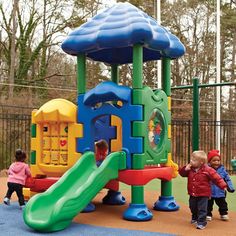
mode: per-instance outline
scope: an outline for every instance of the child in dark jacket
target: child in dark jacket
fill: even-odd
[[[225,221],[229,220],[228,213],[228,206],[226,200],[226,191],[223,190],[213,183],[211,185],[211,197],[208,201],[208,207],[207,220],[210,221],[212,220],[212,213],[214,202],[216,203],[219,208],[219,211],[221,220]],[[229,175],[224,167],[221,163],[221,158],[219,152],[219,150],[210,150],[208,154],[208,165],[215,169],[220,176],[224,179],[227,185],[227,188],[228,192],[234,192],[235,190],[232,182]]]
[[[219,176],[215,170],[207,165],[207,154],[203,151],[194,151],[191,156],[190,163],[183,167],[179,169],[179,174],[183,177],[188,177],[188,193],[190,196],[189,201],[189,205],[192,215],[191,224],[195,224],[197,229],[204,229],[207,223],[206,220],[207,212],[208,200],[211,195],[211,181],[213,182],[222,189],[225,189],[227,186],[224,180]]]

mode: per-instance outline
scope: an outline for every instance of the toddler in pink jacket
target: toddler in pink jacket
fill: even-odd
[[[26,153],[21,150],[22,149],[17,149],[15,155],[16,162],[12,163],[8,170],[8,181],[7,179],[8,190],[6,195],[4,199],[4,203],[7,205],[10,205],[10,200],[13,193],[14,192],[16,192],[21,210],[25,206],[25,202],[23,194],[23,187],[25,184],[26,178],[31,176],[30,170],[28,164],[25,163],[26,157]]]

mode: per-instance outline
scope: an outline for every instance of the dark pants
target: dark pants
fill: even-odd
[[[189,201],[189,205],[192,215],[192,220],[196,220],[198,225],[202,225],[205,226],[207,224],[206,219],[207,213],[208,199],[210,198],[206,197],[196,197],[190,196]]]
[[[20,206],[25,205],[25,203],[23,193],[23,185],[17,183],[13,183],[9,182],[6,184],[8,185],[8,189],[7,193],[5,197],[9,198],[10,199],[14,191],[15,191],[18,197],[19,204]]]
[[[220,215],[227,215],[228,213],[228,207],[225,197],[220,197],[222,198],[213,198],[209,199],[208,204],[208,211],[207,215],[210,216],[212,216],[212,212],[214,203],[215,202],[219,208],[219,211]]]
[[[100,161],[96,161],[96,164],[98,168],[101,164],[102,164],[103,160],[98,160]]]

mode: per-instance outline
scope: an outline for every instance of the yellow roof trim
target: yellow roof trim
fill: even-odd
[[[50,122],[76,122],[76,116],[77,106],[71,102],[64,99],[54,99],[46,103],[41,107],[39,109],[34,115],[34,119],[35,123]]]

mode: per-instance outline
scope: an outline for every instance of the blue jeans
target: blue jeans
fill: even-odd
[[[191,211],[192,215],[192,220],[196,220],[198,225],[202,225],[205,226],[207,224],[206,219],[207,214],[208,200],[210,198],[206,197],[196,197],[190,196],[189,201],[189,207]]]

